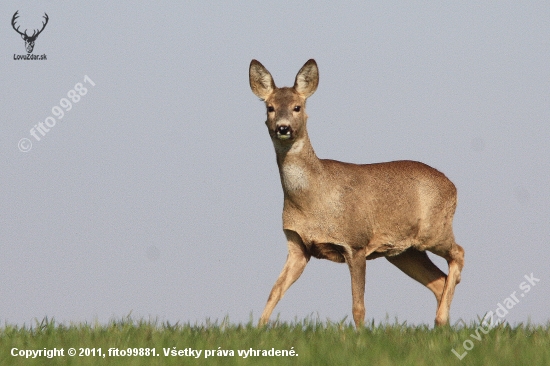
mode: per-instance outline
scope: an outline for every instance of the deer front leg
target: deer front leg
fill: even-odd
[[[357,329],[364,325],[365,312],[364,299],[365,285],[366,265],[365,248],[353,249],[351,255],[346,255],[346,261],[350,270],[352,289],[352,302],[353,300],[352,310],[354,321]]]
[[[264,309],[259,322],[259,326],[265,325],[268,321],[274,308],[287,290],[301,275],[310,258],[300,237],[297,233],[289,230],[285,230],[285,234],[288,242],[288,254],[286,262],[282,271],[274,285],[269,296],[267,303]]]

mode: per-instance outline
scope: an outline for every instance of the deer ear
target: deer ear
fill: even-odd
[[[254,94],[264,101],[268,98],[275,88],[275,84],[271,75],[267,69],[259,62],[253,59],[250,64],[249,72],[249,76],[250,86]]]
[[[300,70],[297,75],[295,80],[294,89],[305,98],[307,98],[313,94],[316,90],[318,86],[319,80],[319,74],[317,65],[314,59],[309,59]]]
[[[25,34],[21,34],[21,38],[25,40],[26,36]]]

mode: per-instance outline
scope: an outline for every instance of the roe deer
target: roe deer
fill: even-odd
[[[249,71],[250,86],[255,95],[265,102],[267,113],[266,123],[274,148],[284,195],[283,228],[288,243],[288,256],[283,269],[273,287],[259,322],[260,326],[267,323],[273,310],[288,288],[299,278],[311,256],[347,264],[350,270],[353,303],[352,312],[356,327],[363,326],[365,314],[364,300],[366,260],[383,256],[406,274],[429,288],[435,295],[437,302],[435,325],[448,324],[450,307],[455,287],[460,281],[464,260],[464,249],[455,242],[452,225],[457,199],[455,186],[443,173],[420,162],[404,161],[360,165],[318,158],[311,145],[306,128],[307,115],[305,109],[306,99],[316,91],[319,79],[317,63],[311,58],[298,72],[293,87],[277,88],[270,73],[259,61],[251,60]],[[428,257],[426,250],[445,258],[449,268],[447,277]]]

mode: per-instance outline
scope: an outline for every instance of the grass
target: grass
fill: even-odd
[[[488,330],[474,323],[467,326],[432,329],[426,325],[410,326],[405,323],[395,323],[370,324],[357,332],[350,322],[323,322],[312,319],[296,320],[290,323],[274,321],[267,328],[259,329],[251,322],[244,324],[231,324],[227,318],[220,321],[183,325],[131,319],[128,315],[125,319],[111,321],[108,325],[94,324],[60,324],[46,318],[32,326],[19,326],[6,325],[0,329],[0,365],[259,365],[405,365],[550,365],[550,323],[543,325],[520,324],[513,327],[507,324]],[[64,356],[49,358],[42,356],[34,359],[10,355],[15,347],[17,353],[23,350],[63,349]],[[125,349],[130,348],[154,348],[157,356],[108,356],[109,348]],[[188,349],[201,350],[200,359],[189,356],[164,356],[164,350],[175,350],[184,351]],[[262,350],[272,352],[282,350],[296,356],[261,356]],[[95,349],[96,356],[78,356],[81,348]],[[66,354],[71,347],[76,349],[77,356],[71,357]],[[239,355],[239,350],[247,350],[249,356]],[[260,350],[255,357],[250,353],[251,349]],[[98,356],[99,348],[106,358]],[[462,356],[461,361],[451,350]],[[207,349],[211,355],[205,359]]]

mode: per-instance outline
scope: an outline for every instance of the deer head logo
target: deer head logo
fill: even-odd
[[[28,54],[32,53],[34,47],[35,41],[38,36],[44,29],[48,22],[49,18],[46,12],[43,18],[45,18],[45,22],[43,22],[42,29],[39,30],[35,29],[30,37],[27,33],[27,29],[23,32],[19,31],[19,25],[16,29],[16,20],[19,16],[17,10],[12,19],[12,26],[16,32],[20,34],[22,38],[25,42],[25,46]]]

